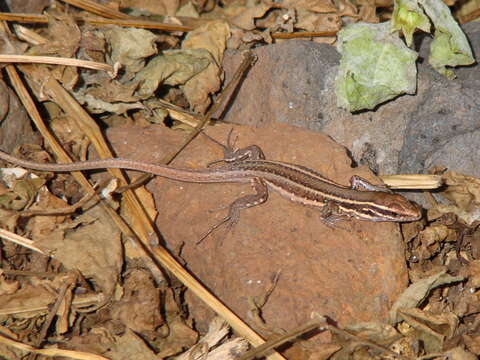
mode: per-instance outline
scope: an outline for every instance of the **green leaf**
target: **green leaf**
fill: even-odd
[[[430,21],[418,4],[416,0],[395,0],[394,5],[394,9],[392,17],[392,29],[395,30],[402,31],[405,36],[405,39],[408,46],[411,46],[413,39],[413,34],[417,28],[422,30],[425,32],[430,33]]]
[[[364,24],[360,23],[349,25],[340,31],[337,44],[337,49],[342,55],[336,82],[337,105],[352,112],[364,109],[372,109],[377,105],[404,93],[414,93],[416,89],[416,70],[415,61],[418,55],[411,50],[400,40],[396,34],[392,34],[390,30],[390,22],[378,24]]]
[[[449,7],[439,0],[419,0],[419,2],[435,26],[435,30],[434,39],[431,45],[431,53],[429,59],[429,63],[440,73],[451,79],[455,78],[454,72],[446,68],[446,66],[468,65],[474,63],[474,60],[470,46],[466,37],[459,25],[452,16]]]

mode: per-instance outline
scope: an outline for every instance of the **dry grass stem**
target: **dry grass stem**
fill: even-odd
[[[176,31],[188,32],[194,29],[194,27],[190,26],[174,24],[169,24],[151,20],[147,20],[131,18],[120,19],[112,18],[108,19],[102,18],[91,18],[80,16],[74,16],[75,21],[96,25],[116,25],[126,27],[130,27],[150,29],[154,29],[171,32]],[[8,21],[12,21],[24,23],[42,23],[47,24],[48,20],[45,15],[18,13],[2,13],[0,15],[0,20]]]
[[[441,176],[436,175],[414,174],[407,175],[387,175],[379,176],[382,180],[389,188],[396,189],[436,189],[442,186],[443,182]]]
[[[18,55],[4,55],[0,54],[0,63],[26,63],[49,64],[53,64],[60,65],[81,67],[96,70],[105,71],[113,76],[115,74],[114,69],[115,68],[108,64],[76,59],[56,57],[44,56]]]
[[[36,252],[46,255],[42,250],[34,245],[34,241],[31,240],[4,229],[0,229],[0,237],[4,239],[17,244],[21,246],[29,249]]]
[[[65,357],[70,359],[87,360],[110,360],[102,356],[90,353],[68,350],[59,349],[55,348],[45,349],[39,349],[31,346],[11,339],[6,337],[7,336],[0,335],[0,343],[4,345],[12,347],[23,351],[46,356],[51,357],[59,357],[57,356]]]

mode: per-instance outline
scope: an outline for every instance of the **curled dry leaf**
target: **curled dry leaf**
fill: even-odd
[[[132,28],[126,28],[113,26],[104,30],[104,33],[111,50],[110,59],[109,63],[112,65],[118,62],[123,65],[126,72],[124,78],[128,78],[143,68],[145,63],[145,58],[156,54],[157,50],[155,44],[157,36],[148,30]]]
[[[445,352],[446,357],[450,360],[478,360],[477,356],[466,350],[461,346],[458,346]]]
[[[120,301],[113,303],[111,309],[111,315],[113,320],[117,320],[126,325],[130,329],[138,333],[148,332],[152,332],[164,323],[160,313],[160,292],[156,289],[152,278],[145,271],[139,270],[134,270],[126,276],[123,286],[123,295]]]
[[[359,11],[358,15],[360,19],[364,22],[369,23],[378,23],[379,21],[376,10],[376,1],[374,0],[357,0],[356,2],[359,7]]]
[[[18,211],[22,210],[33,202],[39,189],[45,184],[46,180],[35,176],[22,176],[26,173],[23,169],[18,173],[13,172],[12,169],[3,169],[0,173],[3,181],[9,181],[5,178],[10,178],[11,183],[9,189],[5,189],[0,196],[0,206],[4,209]],[[21,172],[22,175],[15,177],[16,173],[18,176]]]
[[[66,222],[66,218],[63,214],[58,216],[34,216],[28,219],[27,229],[31,235],[29,236],[36,241],[43,239],[60,226]],[[49,210],[60,209],[68,207],[70,205],[65,201],[55,196],[44,186],[38,193],[37,199],[36,203],[31,206],[28,210],[44,211]]]
[[[120,336],[110,337],[112,336],[104,336],[102,340],[106,343],[109,342],[108,351],[103,354],[110,359],[123,360],[137,359],[146,360],[158,360],[160,359],[150,347],[145,342],[142,338],[133,331],[127,328],[124,334]]]
[[[223,12],[223,16],[227,16],[230,23],[244,30],[254,30],[256,27],[255,23],[255,19],[258,18],[263,17],[266,13],[272,6],[265,2],[261,2],[256,4],[252,2],[245,6],[244,3],[240,4],[239,2],[232,2],[229,6],[225,7]]]
[[[194,346],[198,340],[198,333],[186,325],[182,317],[179,316],[168,322],[169,334],[166,338],[161,340],[158,345],[161,350],[158,355],[159,358],[163,358],[174,355],[180,353],[183,349],[188,348]]]
[[[68,58],[75,58],[81,39],[81,34],[78,26],[71,15],[64,13],[57,17],[55,14],[47,13],[47,17],[49,22],[48,27],[47,42],[42,44],[31,47],[27,53],[29,55],[35,55],[56,56]],[[54,76],[58,80],[68,89],[72,89],[78,81],[78,73],[76,67],[66,66],[56,66],[50,69],[50,76]]]
[[[424,260],[430,258],[439,252],[441,248],[441,243],[445,241],[455,241],[457,237],[455,231],[442,224],[433,224],[425,229],[419,233],[417,238],[414,242],[414,248],[413,252],[419,260]]]
[[[451,212],[455,214],[466,223],[470,224],[480,219],[480,179],[451,171],[447,173],[443,176],[445,183],[447,186],[446,190],[440,193],[444,197],[452,203],[448,205],[438,204],[432,211],[433,215],[435,211],[443,214]]]
[[[446,273],[446,271],[440,271],[440,272],[411,284],[398,298],[393,305],[389,314],[389,320],[393,325],[399,321],[398,312],[401,309],[413,308],[417,306],[427,297],[431,290],[441,285],[462,281],[465,278],[461,276],[452,276]]]
[[[332,31],[337,31],[341,29],[342,23],[340,17],[336,14],[332,13],[326,14],[317,14],[306,11],[298,11],[298,21],[295,25],[295,29],[296,28],[304,30],[311,32]]]
[[[69,272],[67,276],[63,276],[63,282],[62,287],[66,287],[64,295],[56,313],[57,319],[55,325],[56,333],[60,334],[64,334],[68,332],[73,324],[76,318],[76,314],[72,312],[72,302],[74,297],[74,293],[77,277],[75,272]]]
[[[132,110],[144,109],[144,106],[139,102],[131,102],[127,103],[123,102],[110,102],[104,101],[93,96],[89,94],[84,95],[78,92],[75,95],[76,100],[88,108],[91,113],[101,113],[108,112],[114,114],[125,114],[127,111]]]
[[[443,350],[443,345],[445,341],[452,338],[458,326],[459,320],[457,316],[450,312],[444,312],[441,314],[434,314],[414,308],[408,309],[400,309],[399,314],[403,320],[416,330],[416,337],[421,340],[425,349],[428,353],[435,352],[439,352]]]
[[[12,294],[16,292],[20,288],[20,284],[19,281],[13,280],[7,280],[4,275],[3,272],[0,276],[0,296],[2,296]]]
[[[137,73],[134,81],[139,83],[138,95],[144,98],[150,97],[156,90],[162,84],[173,86],[183,84],[193,77],[207,68],[214,60],[208,51],[204,49],[186,49],[184,50],[171,50],[163,51],[162,54],[152,59],[146,67]]]
[[[390,344],[399,337],[398,331],[392,326],[387,324],[374,322],[369,322],[367,323],[361,323],[355,324],[345,328],[347,330],[353,332],[358,336],[364,339],[367,339],[376,343],[383,344]]]
[[[68,269],[78,269],[84,277],[92,279],[97,289],[107,297],[113,293],[123,264],[123,251],[119,231],[101,210],[97,207],[94,207],[78,217],[75,222],[69,223],[34,238],[37,246],[54,255],[55,259],[59,261]]]
[[[480,334],[471,334],[473,335],[464,334],[462,337],[468,350],[477,356],[479,356],[480,354]]]
[[[158,213],[152,193],[148,192],[145,187],[137,187],[134,191],[138,199],[142,205],[152,222],[155,221],[156,217]],[[128,218],[131,216],[130,213],[123,211],[126,208],[125,199],[122,199],[122,211],[122,215]]]
[[[131,83],[123,84],[109,77],[103,77],[97,79],[97,84],[91,88],[88,92],[91,96],[106,102],[134,102],[140,99],[133,94],[139,85],[135,83]]]
[[[466,288],[471,289],[479,289],[480,287],[480,260],[476,260],[472,261],[469,261],[467,266],[464,268],[462,268],[462,275],[469,279],[468,280],[466,286]]]
[[[47,280],[41,282],[37,282],[38,285],[33,285],[28,282],[23,282],[22,287],[18,289],[18,291],[0,296],[0,315],[13,315],[17,318],[24,319],[28,319],[43,314],[47,311],[49,305],[55,302],[57,295],[55,292],[50,290],[49,281]]]
[[[220,89],[222,72],[220,68],[227,41],[230,36],[230,28],[226,22],[220,21],[214,21],[206,24],[189,33],[182,45],[182,49],[187,50],[206,50],[214,59],[205,70],[188,80],[182,88],[186,97],[194,111],[203,114],[211,103],[209,96]]]
[[[285,0],[282,5],[288,7],[292,7],[297,9],[301,9],[317,13],[333,13],[337,11],[335,4],[330,0]]]

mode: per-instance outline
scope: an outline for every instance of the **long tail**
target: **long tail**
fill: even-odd
[[[39,163],[17,158],[4,152],[0,151],[0,159],[24,168],[42,171],[55,172],[66,172],[92,170],[111,168],[115,168],[139,171],[175,180],[187,182],[213,183],[224,182],[235,182],[239,180],[230,179],[223,173],[213,171],[209,169],[189,169],[175,168],[167,166],[144,162],[120,158],[116,158],[75,162],[69,163],[57,164]]]

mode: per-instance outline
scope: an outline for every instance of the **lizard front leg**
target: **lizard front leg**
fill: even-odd
[[[375,185],[370,183],[370,182],[363,178],[355,175],[350,178],[351,189],[357,190],[370,191],[385,192],[392,193],[392,191],[385,185]]]

